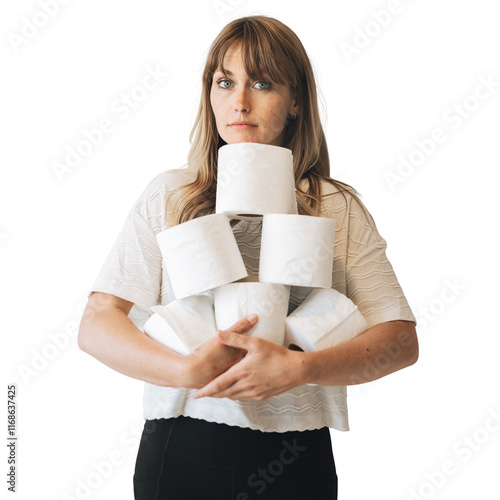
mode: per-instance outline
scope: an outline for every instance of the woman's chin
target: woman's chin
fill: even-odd
[[[268,140],[261,138],[263,137],[253,136],[249,134],[235,134],[228,137],[221,137],[227,144],[246,143],[250,143],[265,144],[274,145],[276,141]]]
[[[257,143],[262,144],[266,143],[257,138],[243,137],[244,136],[240,137],[233,137],[228,140],[224,139],[224,140],[227,144],[248,143]]]

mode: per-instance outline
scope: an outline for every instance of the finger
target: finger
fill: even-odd
[[[245,317],[244,317],[239,320],[232,326],[227,329],[235,333],[246,333],[257,321],[259,317],[255,314],[251,314]]]
[[[238,381],[237,377],[233,373],[229,373],[230,369],[228,371],[213,380],[203,387],[199,389],[193,393],[193,398],[209,397],[220,392],[224,391],[230,387]]]
[[[227,398],[236,401],[246,401],[259,400],[266,399],[273,394],[266,395],[264,399],[262,396],[266,393],[257,393],[255,387],[247,388],[240,383],[237,382],[225,390],[215,393],[211,394],[210,397],[215,398]]]
[[[258,399],[253,391],[245,390],[247,389],[240,388],[238,384],[235,384],[225,390],[206,395],[207,397],[216,398],[227,398],[236,401],[242,401],[249,400],[247,401]]]
[[[236,334],[229,330],[218,330],[218,339],[225,345],[237,348],[246,350],[248,351],[250,347],[251,338],[240,334]]]
[[[234,400],[240,400],[249,395],[247,391],[240,388],[238,384],[235,384],[223,391],[211,394],[209,397],[216,398],[226,398]],[[251,393],[249,398],[251,400]]]

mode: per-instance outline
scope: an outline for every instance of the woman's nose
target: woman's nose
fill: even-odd
[[[248,113],[250,110],[250,100],[246,89],[242,88],[235,93],[234,110],[241,113]]]

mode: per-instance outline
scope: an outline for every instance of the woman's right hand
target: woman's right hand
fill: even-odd
[[[190,354],[184,357],[187,364],[187,379],[184,387],[191,388],[198,388],[202,387],[224,372],[245,357],[246,351],[225,345],[215,336],[206,341]],[[249,320],[248,316],[239,320],[231,327],[227,330],[237,333],[244,334],[257,323],[257,318],[253,321]]]

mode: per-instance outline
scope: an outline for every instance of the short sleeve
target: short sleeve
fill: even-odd
[[[370,327],[383,322],[398,320],[407,320],[416,324],[416,320],[404,295],[393,268],[386,255],[386,242],[379,233],[372,216],[352,197],[349,204],[348,234],[346,264],[346,294],[358,307]]]
[[[163,303],[170,295],[163,295],[162,287],[167,288],[168,278],[162,268],[162,258],[156,235],[169,227],[166,218],[166,210],[168,199],[175,189],[194,178],[196,172],[185,169],[170,169],[159,174],[150,181],[138,198],[129,213],[89,293],[96,291],[108,293],[135,303],[128,316],[140,330],[151,314],[150,307]]]
[[[169,197],[177,187],[193,180],[197,172],[186,169],[170,169],[159,174],[150,181],[138,198],[127,216],[106,260],[89,292],[97,291],[111,294],[135,303],[128,316],[140,330],[151,314],[150,308],[169,299],[172,294],[168,293],[169,280],[162,266],[162,258],[156,235],[169,227],[166,216],[166,209]]]
[[[145,221],[133,210],[128,216],[91,290],[109,293],[132,302],[145,310],[159,303],[161,286],[161,255],[154,232]]]

